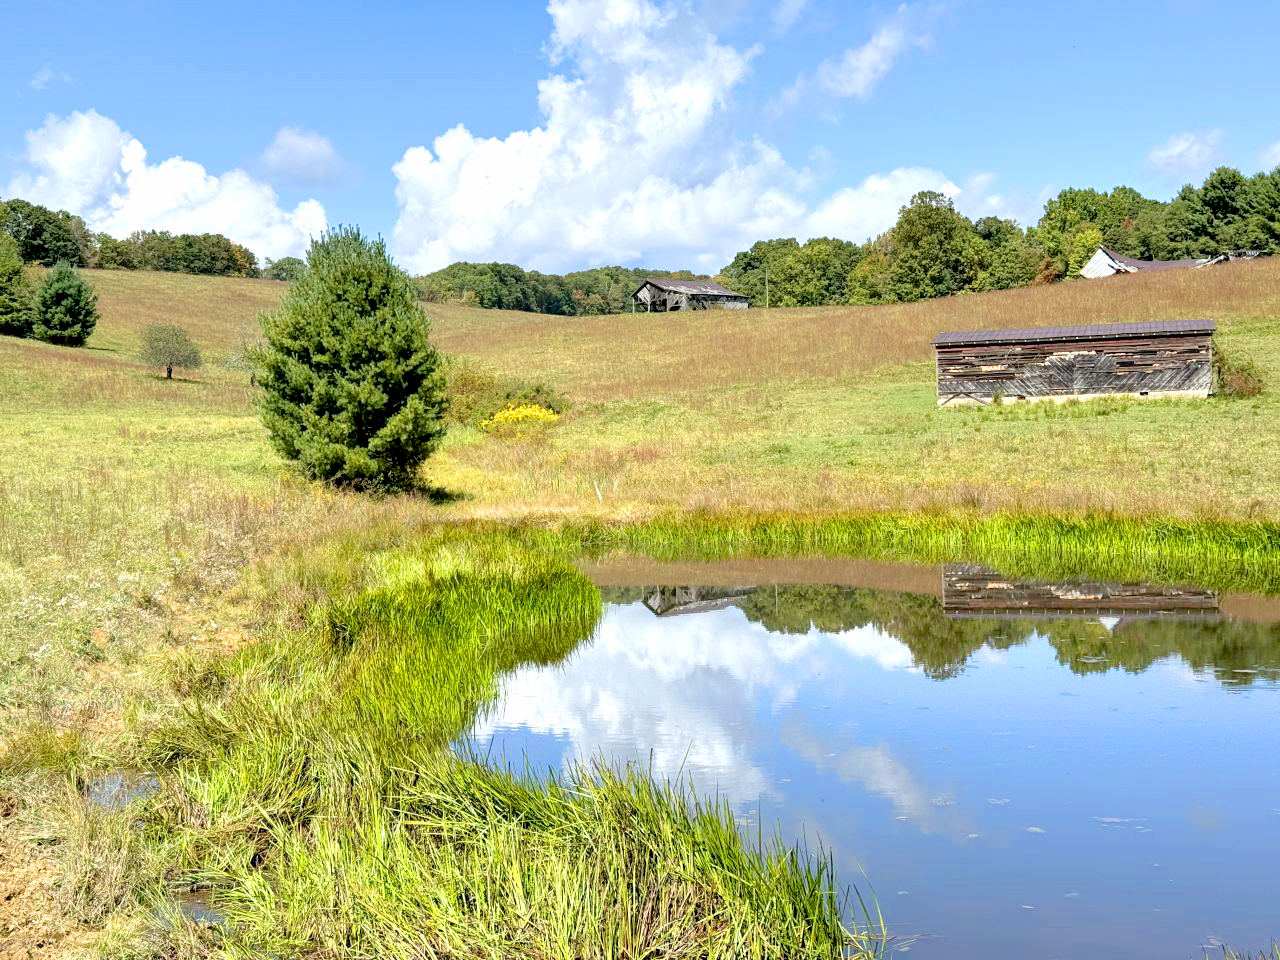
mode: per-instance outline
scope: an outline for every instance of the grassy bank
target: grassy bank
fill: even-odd
[[[0,761],[6,787],[46,792],[39,818],[61,849],[62,910],[90,925],[105,923],[105,946],[130,952],[361,956],[838,956],[867,945],[842,924],[841,899],[827,861],[772,844],[746,847],[726,806],[702,804],[678,787],[654,783],[636,771],[585,770],[564,782],[522,778],[455,757],[448,745],[494,700],[499,675],[524,662],[557,662],[588,636],[600,611],[600,594],[575,570],[498,534],[446,535],[381,552],[357,535],[260,566],[256,588],[272,621],[259,642],[206,663],[182,657],[168,668],[169,690],[125,722],[111,740],[50,736],[35,724],[15,731]],[[84,796],[98,769],[122,764],[154,778],[155,786],[121,809],[97,809]],[[212,932],[188,922],[178,908],[182,892],[201,887],[220,919]]]
[[[282,288],[267,282],[145,274],[96,274],[104,318],[84,351],[0,338],[0,944],[24,960],[96,947],[111,955],[208,956],[221,941],[174,910],[177,890],[206,882],[236,925],[237,946],[297,952],[321,942],[334,954],[408,953],[412,926],[396,902],[434,915],[441,953],[458,950],[466,917],[490,924],[481,954],[503,937],[538,936],[545,952],[622,954],[624,942],[554,940],[555,931],[625,929],[630,941],[688,949],[693,937],[719,938],[726,956],[755,936],[821,953],[838,937],[824,862],[745,852],[721,810],[690,809],[686,798],[640,780],[603,776],[547,789],[449,760],[440,745],[489,702],[498,676],[521,657],[556,657],[588,628],[594,601],[563,565],[575,556],[623,551],[680,559],[849,552],[907,561],[977,560],[1011,573],[1179,582],[1275,593],[1280,496],[1274,451],[1280,447],[1280,262],[885,308],[748,312],[731,331],[719,314],[565,319],[441,307],[436,338],[448,351],[500,374],[545,380],[572,396],[573,409],[552,428],[501,437],[458,426],[428,468],[438,495],[377,501],[306,486],[280,468],[251,409],[241,347]],[[1064,310],[1077,322],[1207,313],[1220,319],[1223,344],[1254,359],[1273,385],[1254,399],[940,411],[934,408],[926,341],[936,329],[1060,322]],[[151,322],[184,322],[204,349],[208,366],[184,382],[165,382],[132,359],[141,328]],[[97,773],[121,767],[154,771],[164,788],[122,810],[96,808],[85,799]],[[532,606],[514,583],[563,600],[555,609]],[[470,595],[503,612],[501,620],[476,620]],[[568,634],[546,629],[553,618],[575,624]],[[399,619],[407,601],[427,619]]]

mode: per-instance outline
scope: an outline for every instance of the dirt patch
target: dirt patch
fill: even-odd
[[[28,838],[21,835],[13,818],[0,822],[0,960],[48,960],[82,954],[90,948],[98,933],[64,917],[57,906],[56,887],[58,872],[56,862]],[[5,807],[12,810],[18,804],[14,801]]]

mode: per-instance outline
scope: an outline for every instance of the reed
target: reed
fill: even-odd
[[[449,746],[495,700],[499,676],[525,662],[555,663],[590,634],[600,613],[600,593],[562,559],[532,551],[502,534],[450,531],[371,553],[357,536],[333,543],[314,576],[303,628],[279,627],[268,639],[211,669],[216,678],[197,687],[218,692],[148,735],[148,762],[166,778],[179,802],[158,803],[153,812],[166,835],[186,837],[168,871],[214,887],[213,903],[228,916],[227,939],[237,949],[283,954],[316,949],[338,957],[504,956],[835,957],[874,952],[881,935],[852,926],[828,859],[774,841],[749,846],[725,803],[706,803],[680,785],[654,782],[643,772],[594,766],[561,779],[512,774],[454,754]]]

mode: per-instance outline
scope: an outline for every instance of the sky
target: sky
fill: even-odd
[[[919,189],[942,190],[971,218],[995,213],[1031,225],[1058,189],[1126,184],[1162,200],[1224,163],[1249,172],[1280,166],[1280,110],[1274,106],[1274,37],[1280,33],[1280,3],[1242,0],[1226,16],[1209,0],[1052,4],[989,0],[866,3],[835,0],[569,0],[450,3],[223,2],[215,6],[147,1],[6,3],[6,56],[0,63],[0,193],[79,213],[93,229],[121,236],[138,229],[223,233],[266,259],[299,254],[324,228],[345,223],[385,238],[398,263],[418,275],[460,260],[498,260],[554,272],[615,263],[714,272],[757,239],[830,236],[861,242],[891,227],[899,209]]]

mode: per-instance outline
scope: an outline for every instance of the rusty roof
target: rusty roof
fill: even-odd
[[[1217,327],[1213,319],[1178,319],[1163,321],[1084,325],[940,333],[931,341],[937,347],[967,344],[1022,343],[1053,341],[1086,340],[1185,334],[1212,334]]]
[[[747,299],[745,295],[734,292],[713,281],[707,280],[691,280],[664,278],[646,278],[636,292],[647,284],[662,290],[686,294],[728,297]]]

